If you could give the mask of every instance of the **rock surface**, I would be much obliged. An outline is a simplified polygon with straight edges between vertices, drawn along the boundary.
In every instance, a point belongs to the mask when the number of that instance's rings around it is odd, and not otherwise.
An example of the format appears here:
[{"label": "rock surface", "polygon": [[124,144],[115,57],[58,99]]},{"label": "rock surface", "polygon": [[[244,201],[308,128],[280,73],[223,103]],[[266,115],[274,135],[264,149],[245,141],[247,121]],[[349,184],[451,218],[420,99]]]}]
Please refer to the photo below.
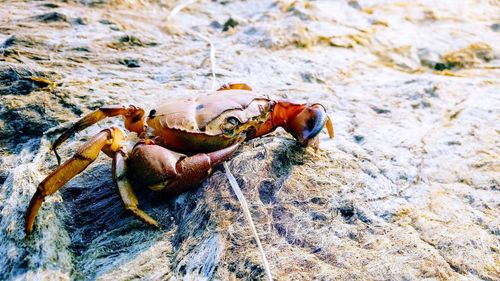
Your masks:
[{"label": "rock surface", "polygon": [[[300,148],[284,131],[246,143],[228,162],[247,199],[276,280],[500,280],[500,82],[499,37],[500,5],[494,1],[388,1],[376,0],[354,1],[197,1],[166,21],[174,5],[168,1],[117,0],[85,1],[3,1],[0,8],[0,280],[256,280],[265,278],[257,248],[238,202],[220,168],[197,189],[174,198],[157,198],[153,192],[141,191],[139,195],[142,207],[161,223],[162,230],[149,229],[123,210],[111,178],[110,160],[105,155],[57,193],[47,198],[38,216],[33,238],[26,238],[23,231],[24,213],[37,185],[57,164],[49,149],[50,142],[72,121],[104,104],[135,104],[147,108],[162,100],[200,94],[211,87],[209,48],[201,36],[207,36],[215,45],[217,83],[246,82],[257,91],[282,98],[302,99],[322,102],[333,116],[337,137],[331,142],[323,133],[320,151]],[[108,120],[77,135],[62,146],[61,153],[66,159],[91,135],[112,124],[122,125],[121,120]]]}]

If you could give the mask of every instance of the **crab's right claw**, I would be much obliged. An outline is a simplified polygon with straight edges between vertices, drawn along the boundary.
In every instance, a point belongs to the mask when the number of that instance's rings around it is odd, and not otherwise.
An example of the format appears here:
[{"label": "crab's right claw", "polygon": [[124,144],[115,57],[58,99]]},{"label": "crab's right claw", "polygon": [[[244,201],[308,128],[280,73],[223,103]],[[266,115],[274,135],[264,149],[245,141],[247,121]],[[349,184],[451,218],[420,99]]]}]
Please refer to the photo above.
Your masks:
[{"label": "crab's right claw", "polygon": [[228,159],[237,149],[240,143],[236,143],[228,147],[217,151],[206,153],[201,153],[190,156],[177,153],[163,147],[156,145],[149,145],[141,144],[136,146],[129,157],[129,174],[133,181],[138,183],[153,190],[163,190],[170,194],[178,194],[184,192],[197,185],[210,174],[214,166]]},{"label": "crab's right claw", "polygon": [[326,126],[331,139],[334,135],[333,124],[330,118],[327,114],[325,108],[321,105],[319,103],[304,107],[293,119],[292,118],[286,128],[299,142],[305,146],[307,146],[316,143],[314,141],[323,128]]}]

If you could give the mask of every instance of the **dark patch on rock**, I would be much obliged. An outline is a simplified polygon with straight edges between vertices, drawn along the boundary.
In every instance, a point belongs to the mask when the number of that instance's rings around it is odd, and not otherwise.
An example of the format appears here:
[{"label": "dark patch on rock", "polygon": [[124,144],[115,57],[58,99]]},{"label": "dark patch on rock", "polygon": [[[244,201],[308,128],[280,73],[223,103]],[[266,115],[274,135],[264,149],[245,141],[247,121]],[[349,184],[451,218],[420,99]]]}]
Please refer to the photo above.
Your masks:
[{"label": "dark patch on rock", "polygon": [[360,135],[354,135],[353,137],[355,142],[359,144],[362,144],[366,141],[365,140],[364,136]]},{"label": "dark patch on rock", "polygon": [[259,151],[258,153],[257,151],[256,158],[258,160],[264,160],[266,156],[266,155],[265,151]]},{"label": "dark patch on rock", "polygon": [[354,241],[359,242],[359,234],[353,231],[349,232],[348,235],[349,239],[353,240]]},{"label": "dark patch on rock", "polygon": [[210,23],[210,27],[214,28],[215,29],[220,29],[224,26],[222,24],[217,21],[213,21]]},{"label": "dark patch on rock", "polygon": [[265,180],[260,183],[259,190],[259,197],[261,201],[265,204],[271,204],[275,202],[276,200],[276,193],[278,189],[271,180]]},{"label": "dark patch on rock", "polygon": [[146,42],[135,36],[131,35],[127,35],[120,37],[117,42],[115,42],[108,44],[108,47],[112,48],[117,49],[128,47],[136,47],[134,46],[141,47],[149,47],[158,45],[157,43],[152,41],[148,42]]},{"label": "dark patch on rock", "polygon": [[119,63],[126,66],[130,68],[139,68],[140,66],[138,60],[129,58],[125,58],[127,59],[120,60]]},{"label": "dark patch on rock", "polygon": [[116,25],[117,24],[107,19],[102,19],[98,21],[100,22],[99,23],[103,24],[104,25],[109,25],[111,30],[118,31],[121,29]]},{"label": "dark patch on rock", "polygon": [[357,209],[356,215],[357,213],[357,218],[362,222],[368,224],[372,224],[372,220],[369,218],[368,217],[365,213],[365,212],[358,210]]},{"label": "dark patch on rock", "polygon": [[115,24],[109,20],[105,19],[102,19],[98,21],[100,23],[104,25],[110,25]]},{"label": "dark patch on rock", "polygon": [[500,23],[495,23],[491,25],[490,26],[491,30],[496,31],[494,32],[499,32],[500,30]]},{"label": "dark patch on rock", "polygon": [[283,224],[279,223],[275,223],[274,225],[273,223],[274,228],[279,236],[284,237],[286,236],[286,231],[287,233],[286,229]]},{"label": "dark patch on rock", "polygon": [[440,65],[441,57],[437,52],[427,48],[419,48],[417,53],[421,64],[432,69],[436,69],[435,68],[439,63]]},{"label": "dark patch on rock", "polygon": [[308,72],[303,72],[301,73],[300,73],[302,80],[303,81],[309,83],[313,83],[313,77],[312,73]]},{"label": "dark patch on rock", "polygon": [[[68,90],[58,88],[54,91],[52,93],[54,96],[58,98],[58,103],[64,108],[66,108],[70,110],[73,114],[77,116],[81,116],[83,113],[81,104],[75,102],[70,99],[67,98],[70,94]],[[90,104],[89,103],[88,108],[94,110],[102,106],[101,104],[94,106]],[[95,102],[99,103],[99,100]]]},{"label": "dark patch on rock", "polygon": [[244,267],[248,270],[244,276],[246,278],[250,278],[247,280],[260,280],[264,279],[264,270],[261,265],[255,263],[248,259],[246,261],[245,259]]},{"label": "dark patch on rock", "polygon": [[237,177],[236,180],[237,184],[239,185],[242,190],[244,190],[245,186],[246,186],[246,182],[245,179],[241,178],[242,177]]},{"label": "dark patch on rock", "polygon": [[319,205],[323,205],[327,203],[328,202],[326,198],[316,197],[312,197],[310,201],[315,204]]},{"label": "dark patch on rock", "polygon": [[312,249],[311,253],[314,254],[318,253],[322,251],[322,248],[320,247],[316,247]]},{"label": "dark patch on rock", "polygon": [[362,211],[361,211],[354,207],[352,203],[345,203],[345,204],[341,206],[336,209],[338,212],[347,223],[354,223],[356,219],[357,219],[362,222],[367,224],[371,224],[372,220]]},{"label": "dark patch on rock", "polygon": [[362,8],[358,1],[354,0],[349,0],[348,3],[349,6],[359,11],[363,10],[362,9]]},{"label": "dark patch on rock", "polygon": [[9,108],[6,106],[0,105],[0,119],[4,121],[0,125],[0,140],[5,141],[12,142],[11,144],[12,148],[18,144],[26,141],[32,138],[37,138],[42,136],[44,131],[56,125],[58,120],[47,113],[43,104],[28,104],[18,108]]},{"label": "dark patch on rock", "polygon": [[76,47],[71,49],[72,51],[83,52],[91,52],[89,48],[90,47]]},{"label": "dark patch on rock", "polygon": [[181,265],[179,269],[179,273],[181,273],[181,275],[186,275],[187,271],[186,270],[186,265]]},{"label": "dark patch on rock", "polygon": [[60,6],[54,3],[45,3],[41,5],[42,7],[53,8],[57,8]]},{"label": "dark patch on rock", "polygon": [[88,248],[88,243],[97,237],[100,232],[116,228],[120,221],[125,221],[130,214],[126,214],[118,194],[110,177],[111,169],[105,165],[101,165],[96,167],[91,167],[83,174],[78,176],[70,183],[60,190],[65,201],[63,207],[69,210],[72,218],[66,222],[74,234],[80,238],[73,242],[72,248],[78,253],[80,253]]},{"label": "dark patch on rock", "polygon": [[56,22],[67,22],[68,20],[66,16],[66,15],[56,12],[51,12],[49,13],[43,14],[32,17],[32,19],[45,23]]},{"label": "dark patch on rock", "polygon": [[354,207],[350,204],[342,206],[336,209],[338,210],[338,211],[344,219],[345,220],[349,222],[351,222],[356,213]]},{"label": "dark patch on rock", "polygon": [[6,39],[2,45],[2,48],[8,48],[12,46],[16,41],[16,37],[13,35]]},{"label": "dark patch on rock", "polygon": [[[101,165],[91,166],[83,173],[77,176],[60,190],[64,201],[56,207],[66,209],[68,216],[65,220],[71,241],[70,249],[75,255],[74,265],[77,279],[82,279],[81,273],[89,270],[85,261],[85,256],[95,251],[96,244],[102,257],[113,257],[114,260],[128,254],[124,253],[123,249],[134,246],[138,243],[148,243],[161,238],[162,231],[150,227],[139,221],[123,208],[123,204],[111,177],[111,162]],[[139,207],[159,221],[163,228],[169,229],[170,221],[164,217],[169,217],[164,202],[160,203],[149,200],[152,195],[157,197],[158,193],[151,195],[152,191],[146,190],[135,190],[141,203]],[[94,267],[90,272],[94,274],[100,270]],[[105,267],[106,263],[99,266]]]},{"label": "dark patch on rock", "polygon": [[87,25],[88,23],[86,19],[79,17],[77,18],[76,18],[72,20],[72,24],[81,25]]},{"label": "dark patch on rock", "polygon": [[9,65],[0,66],[0,95],[26,95],[37,89],[44,88],[50,85],[41,80],[35,80],[31,77],[42,77],[46,75],[42,73],[34,71],[30,69],[23,67],[16,67]]},{"label": "dark patch on rock", "polygon": [[29,48],[36,47],[34,46],[40,45],[40,41],[39,43],[35,38],[28,36],[20,36],[12,35],[4,41],[3,45],[2,43],[2,48],[6,48],[4,49],[10,48],[17,45],[17,46],[21,46]]},{"label": "dark patch on rock", "polygon": [[378,114],[386,114],[391,112],[390,110],[382,108],[375,106],[370,106],[370,108]]},{"label": "dark patch on rock", "polygon": [[177,231],[176,231],[172,240],[172,246],[176,248],[180,247],[186,239],[199,237],[204,231],[209,224],[211,215],[210,210],[206,205],[206,202],[196,200],[203,194],[203,190],[198,189],[193,191],[182,194],[182,202],[173,204],[174,208],[172,209],[171,213],[178,225]]},{"label": "dark patch on rock", "polygon": [[311,215],[312,220],[315,221],[326,221],[328,218],[325,214],[317,212],[312,212]]},{"label": "dark patch on rock", "polygon": [[278,178],[283,177],[285,177],[290,173],[292,165],[286,156],[286,151],[280,151],[274,154],[272,165],[272,171]]},{"label": "dark patch on rock", "polygon": [[244,34],[249,35],[254,35],[258,33],[258,30],[254,27],[252,27],[244,31]]},{"label": "dark patch on rock", "polygon": [[435,63],[433,69],[434,67],[434,70],[440,71],[452,69],[454,66],[453,64],[438,62],[439,63]]},{"label": "dark patch on rock", "polygon": [[237,27],[235,26],[239,25],[239,22],[232,18],[230,18],[224,23],[222,31],[227,31],[232,28]]}]

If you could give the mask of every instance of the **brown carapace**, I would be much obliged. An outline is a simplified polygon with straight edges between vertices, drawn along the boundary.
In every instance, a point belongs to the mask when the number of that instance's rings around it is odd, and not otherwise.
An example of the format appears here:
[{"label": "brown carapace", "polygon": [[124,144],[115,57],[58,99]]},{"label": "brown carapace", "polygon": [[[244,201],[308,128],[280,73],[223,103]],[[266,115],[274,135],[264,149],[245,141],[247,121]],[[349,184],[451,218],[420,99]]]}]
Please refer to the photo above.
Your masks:
[{"label": "brown carapace", "polygon": [[[325,126],[331,139],[334,135],[332,122],[322,104],[311,104],[280,100],[274,100],[254,94],[248,84],[225,84],[218,91],[202,97],[167,102],[150,111],[145,121],[145,110],[135,106],[105,106],[85,116],[77,122],[54,142],[52,149],[56,152],[57,147],[74,134],[107,117],[123,116],[126,130],[137,133],[141,140],[130,151],[126,151],[126,136],[118,127],[104,129],[85,143],[74,155],[46,177],[39,185],[30,202],[26,215],[25,230],[28,235],[32,233],[35,218],[46,196],[53,194],[71,179],[80,173],[95,160],[101,151],[112,158],[112,176],[125,207],[140,220],[151,226],[159,227],[159,223],[138,207],[138,201],[132,186],[149,188],[156,191],[165,190],[170,194],[183,192],[199,184],[212,171],[212,167],[228,159],[238,148],[241,142],[270,133],[278,127],[282,127],[296,138],[303,145],[318,146],[318,135]],[[61,158],[56,153],[59,163]]]}]

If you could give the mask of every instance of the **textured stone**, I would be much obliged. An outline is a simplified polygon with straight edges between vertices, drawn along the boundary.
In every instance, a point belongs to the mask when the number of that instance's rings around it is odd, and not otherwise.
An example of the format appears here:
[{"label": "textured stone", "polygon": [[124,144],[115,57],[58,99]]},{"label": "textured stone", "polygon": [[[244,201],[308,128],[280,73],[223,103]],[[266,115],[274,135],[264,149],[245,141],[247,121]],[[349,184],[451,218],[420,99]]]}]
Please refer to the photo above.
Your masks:
[{"label": "textured stone", "polygon": [[[104,155],[54,195],[49,196],[40,211],[32,238],[24,237],[24,213],[37,185],[56,167],[55,156],[49,152],[50,142],[78,117],[106,104],[136,104],[149,110],[162,101],[201,94],[212,86],[208,45],[198,34],[206,35],[215,45],[217,83],[246,82],[261,94],[322,103],[333,116],[336,138],[331,142],[323,132],[319,151],[302,148],[282,130],[244,144],[228,163],[243,190],[276,280],[500,280],[500,160],[499,38],[496,29],[500,7],[493,1],[409,1],[404,3],[388,1],[200,1],[179,12],[167,25],[166,18],[173,5],[167,1],[112,0],[50,3],[9,1],[0,4],[0,106],[0,280],[262,280],[265,273],[252,233],[220,167],[195,190],[173,198],[162,198],[152,191],[137,191],[141,207],[161,223],[161,230],[149,228],[124,211],[112,181],[110,159]],[[67,160],[85,140],[106,126],[124,126],[119,119],[110,119],[77,134],[62,146],[59,153]],[[222,33],[221,24],[229,18],[237,19],[238,25]],[[125,60],[141,62],[137,69]]]}]

